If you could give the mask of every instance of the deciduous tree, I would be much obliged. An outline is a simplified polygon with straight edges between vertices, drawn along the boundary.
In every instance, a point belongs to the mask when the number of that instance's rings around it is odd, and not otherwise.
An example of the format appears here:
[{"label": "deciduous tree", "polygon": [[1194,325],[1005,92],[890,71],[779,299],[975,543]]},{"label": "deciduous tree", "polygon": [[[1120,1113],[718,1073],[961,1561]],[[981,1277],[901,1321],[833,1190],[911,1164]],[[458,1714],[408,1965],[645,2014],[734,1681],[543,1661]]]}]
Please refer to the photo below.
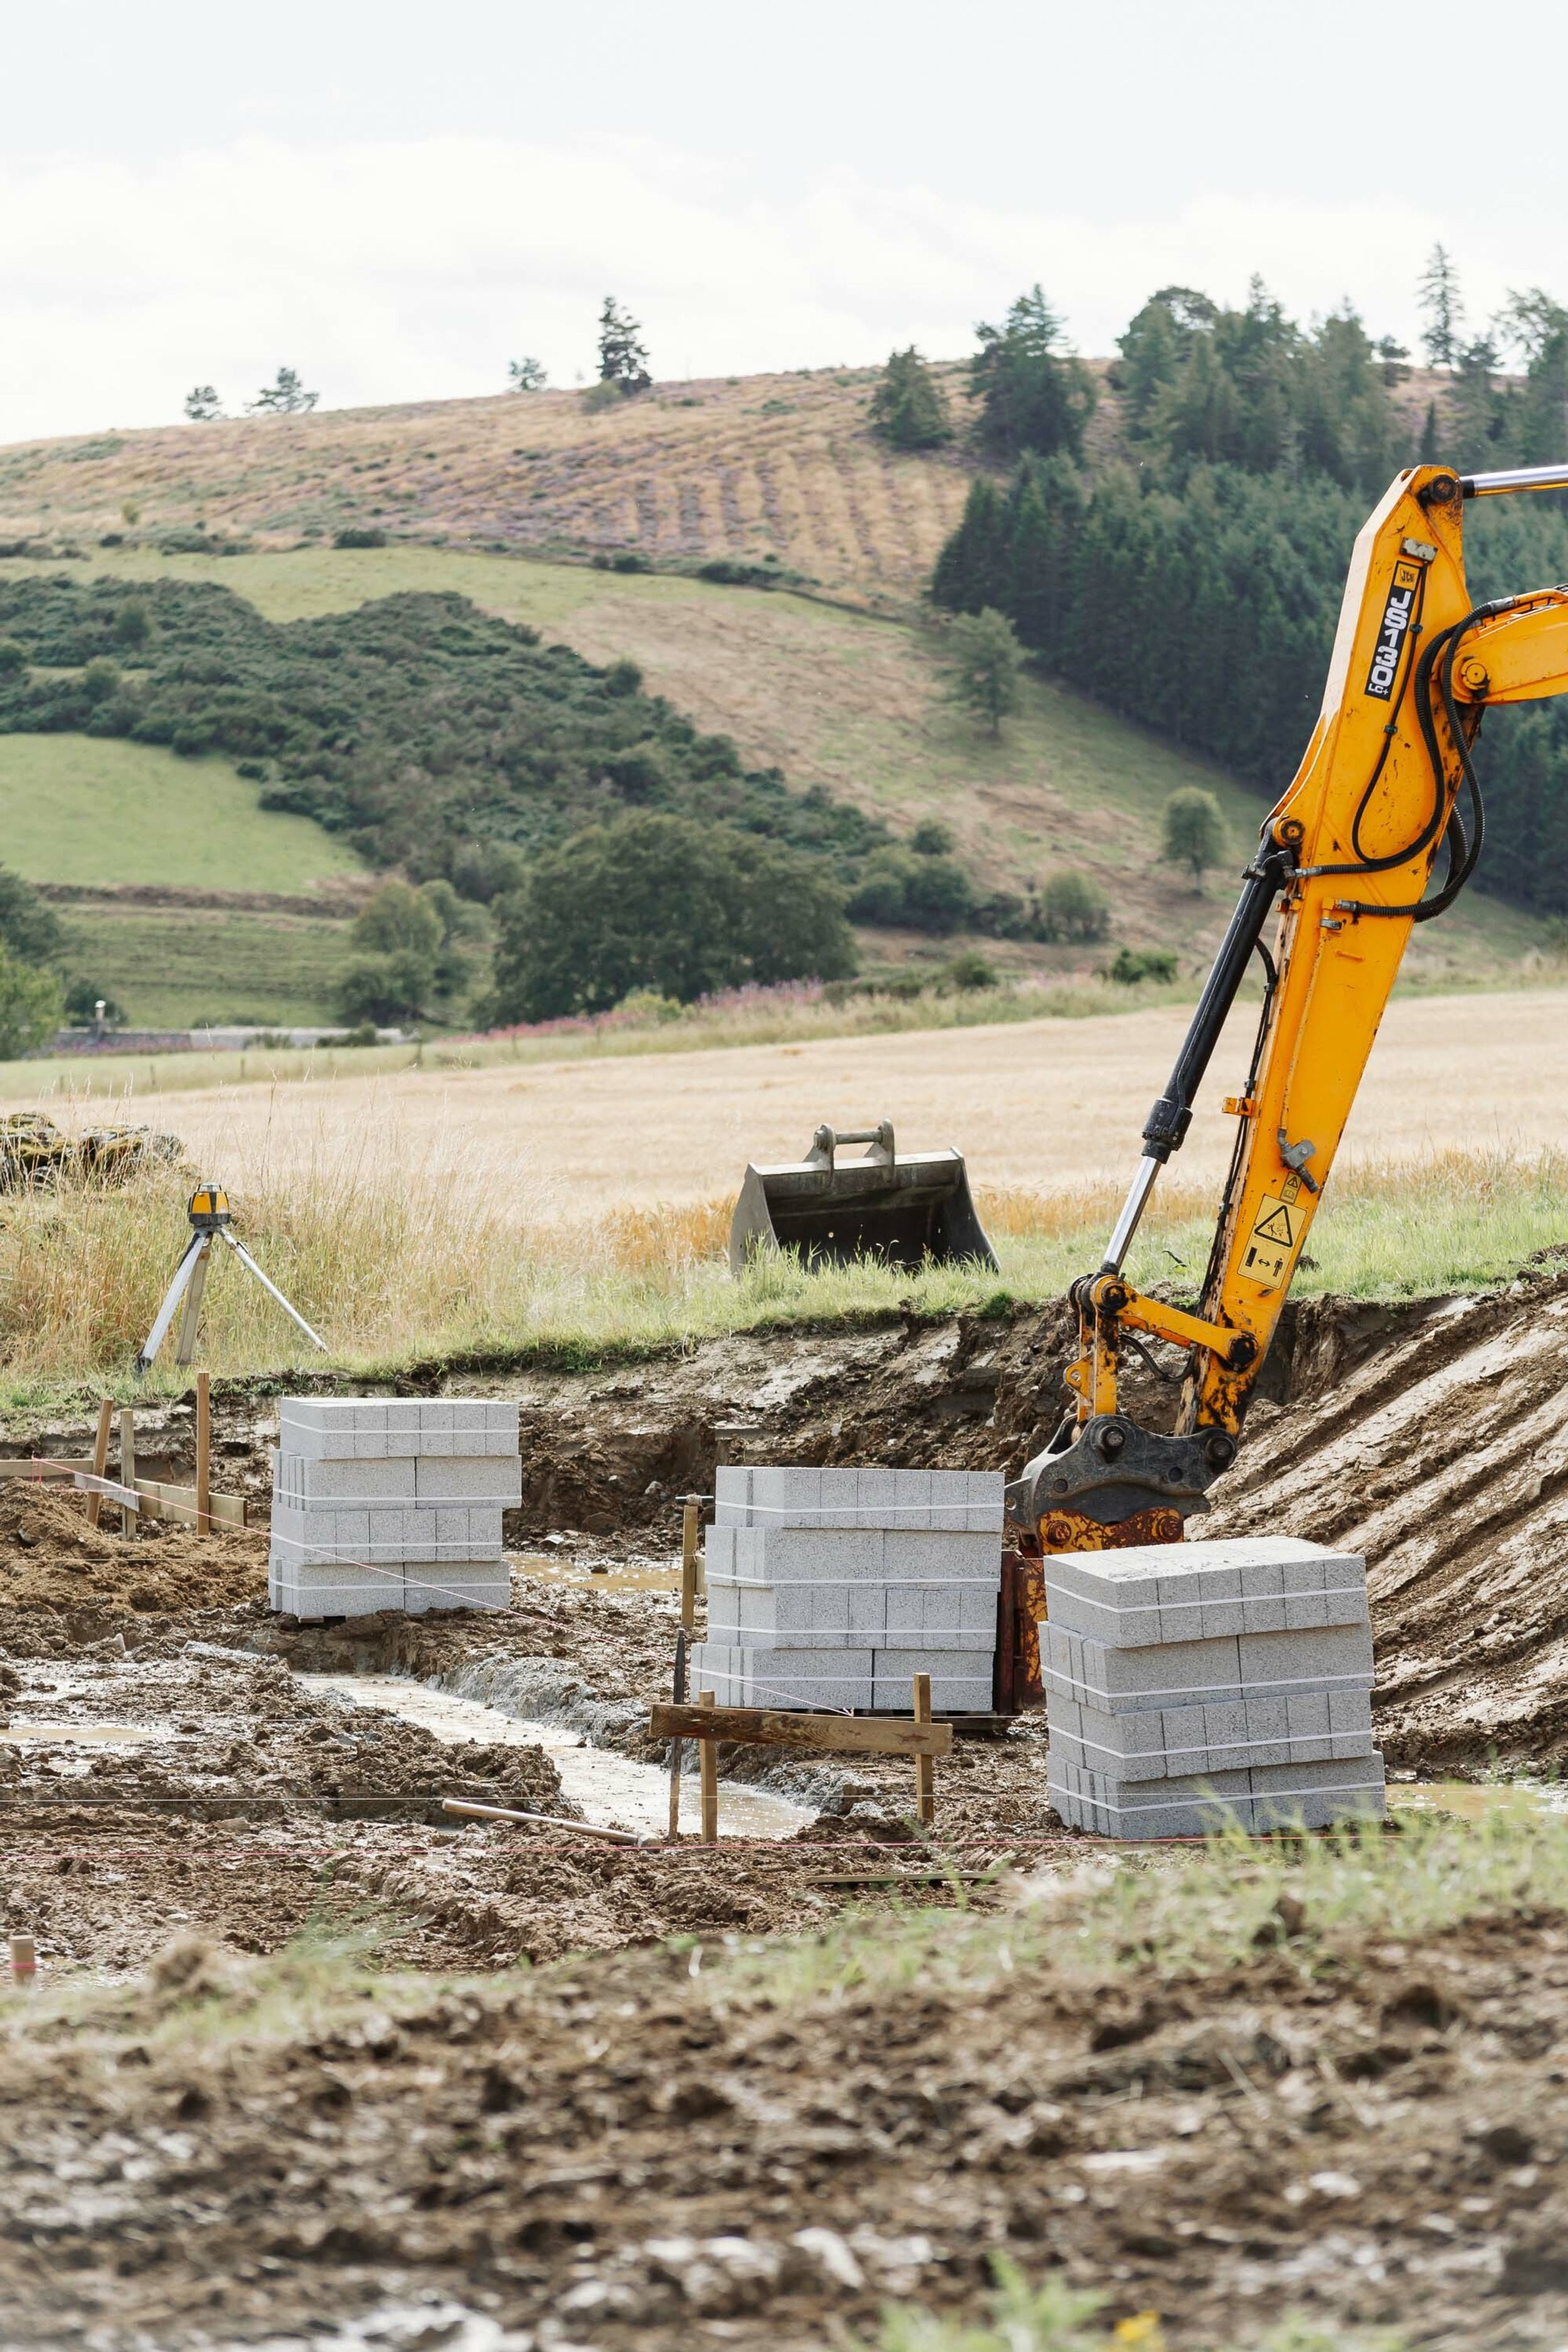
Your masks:
[{"label": "deciduous tree", "polygon": [[1000,735],[1002,719],[1016,709],[1023,651],[1011,622],[999,611],[987,606],[976,614],[961,614],[952,623],[949,645],[949,697],[986,721],[993,738]]},{"label": "deciduous tree", "polygon": [[1164,805],[1162,828],[1162,856],[1166,862],[1187,867],[1195,886],[1201,887],[1205,871],[1221,861],[1227,852],[1226,834],[1221,809],[1214,794],[1201,787],[1184,787],[1173,793]]}]

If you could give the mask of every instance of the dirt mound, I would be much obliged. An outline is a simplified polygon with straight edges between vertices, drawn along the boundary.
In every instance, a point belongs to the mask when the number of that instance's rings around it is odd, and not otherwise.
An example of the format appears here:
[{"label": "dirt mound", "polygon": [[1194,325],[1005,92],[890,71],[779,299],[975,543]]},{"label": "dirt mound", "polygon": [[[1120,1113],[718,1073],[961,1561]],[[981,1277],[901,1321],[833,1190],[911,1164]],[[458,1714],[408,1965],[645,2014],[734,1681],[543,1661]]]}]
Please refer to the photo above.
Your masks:
[{"label": "dirt mound", "polygon": [[202,1538],[195,1530],[153,1521],[128,1540],[119,1533],[117,1506],[104,1506],[114,1525],[89,1526],[85,1495],[21,1480],[0,1481],[0,1647],[6,1642],[5,1612],[89,1605],[149,1614],[224,1607],[266,1596],[268,1539],[265,1531],[228,1529]]}]

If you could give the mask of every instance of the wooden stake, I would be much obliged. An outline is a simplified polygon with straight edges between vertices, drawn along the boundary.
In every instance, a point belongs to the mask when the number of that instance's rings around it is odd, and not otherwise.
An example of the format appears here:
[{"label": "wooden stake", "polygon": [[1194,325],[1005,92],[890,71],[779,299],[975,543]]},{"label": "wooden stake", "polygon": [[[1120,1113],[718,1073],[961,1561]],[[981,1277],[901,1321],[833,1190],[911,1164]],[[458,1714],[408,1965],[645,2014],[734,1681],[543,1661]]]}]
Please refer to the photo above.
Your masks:
[{"label": "wooden stake", "polygon": [[[718,1770],[716,1740],[705,1739],[700,1741],[701,1801],[701,1834],[703,1843],[712,1844],[718,1843]],[[713,1691],[703,1691],[699,1696],[699,1705],[703,1707],[712,1707],[716,1702]]]},{"label": "wooden stake", "polygon": [[10,1966],[14,1981],[20,1987],[31,1990],[36,1984],[37,1966],[35,1939],[30,1934],[18,1933],[10,1935],[8,1941]]},{"label": "wooden stake", "polygon": [[[91,1463],[92,1474],[100,1478],[106,1474],[114,1410],[111,1401],[106,1398],[100,1402],[98,1423]],[[95,1494],[89,1496],[88,1522],[90,1527],[99,1526],[102,1506],[102,1497]]]},{"label": "wooden stake", "polygon": [[[133,1412],[131,1408],[122,1408],[120,1413],[121,1459],[121,1484],[133,1489],[135,1482],[135,1447]],[[134,1535],[137,1514],[134,1508],[121,1506],[121,1535],[127,1538]]]},{"label": "wooden stake", "polygon": [[210,1501],[210,1384],[208,1372],[203,1369],[196,1374],[196,1427],[195,1490],[198,1534],[206,1535],[211,1533]]},{"label": "wooden stake", "polygon": [[[934,1822],[935,1802],[934,1759],[931,1755],[922,1753],[915,1756],[918,1817],[922,1826],[931,1826]],[[932,1719],[931,1675],[919,1672],[913,1677],[913,1717],[917,1725],[930,1725]]]},{"label": "wooden stake", "polygon": [[[683,1742],[677,1738],[670,1744],[668,1835],[672,1843],[678,1840],[679,1832],[680,1790]],[[675,1665],[672,1684],[674,1702],[682,1705],[686,1696],[686,1632],[683,1628],[678,1632]]]},{"label": "wooden stake", "polygon": [[681,1623],[689,1638],[693,1632],[697,1592],[699,1525],[700,1502],[698,1497],[689,1495],[684,1501],[682,1532]]}]

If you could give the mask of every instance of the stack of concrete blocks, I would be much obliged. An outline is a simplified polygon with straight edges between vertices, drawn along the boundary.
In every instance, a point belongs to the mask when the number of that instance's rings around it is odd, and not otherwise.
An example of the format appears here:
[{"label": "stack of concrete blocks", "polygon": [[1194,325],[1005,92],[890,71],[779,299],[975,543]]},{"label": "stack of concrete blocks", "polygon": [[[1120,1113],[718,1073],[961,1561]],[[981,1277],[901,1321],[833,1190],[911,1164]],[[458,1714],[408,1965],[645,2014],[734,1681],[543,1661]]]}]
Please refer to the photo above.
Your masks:
[{"label": "stack of concrete blocks", "polygon": [[274,1609],[309,1619],[458,1608],[503,1609],[510,1605],[510,1578],[502,1552],[502,1511],[521,1500],[516,1402],[464,1398],[453,1400],[282,1400],[274,1470],[268,1597]]},{"label": "stack of concrete blocks", "polygon": [[1384,1809],[1384,1765],[1372,1736],[1373,1654],[1363,1559],[1294,1538],[1265,1537],[1047,1556],[1044,1564],[1047,1617],[1040,1631],[1048,1727],[1047,1779],[1052,1803],[1068,1825],[1121,1839],[1203,1835],[1227,1825],[1256,1832],[1296,1825],[1317,1829],[1348,1817],[1381,1818]]},{"label": "stack of concrete blocks", "polygon": [[989,1711],[1000,1578],[1003,1480],[999,1473],[751,1467],[718,1469],[715,1521],[707,1539],[708,1638],[691,1653],[690,1690],[712,1689],[718,1704],[768,1707],[911,1711],[913,1675],[930,1674],[934,1712]]}]

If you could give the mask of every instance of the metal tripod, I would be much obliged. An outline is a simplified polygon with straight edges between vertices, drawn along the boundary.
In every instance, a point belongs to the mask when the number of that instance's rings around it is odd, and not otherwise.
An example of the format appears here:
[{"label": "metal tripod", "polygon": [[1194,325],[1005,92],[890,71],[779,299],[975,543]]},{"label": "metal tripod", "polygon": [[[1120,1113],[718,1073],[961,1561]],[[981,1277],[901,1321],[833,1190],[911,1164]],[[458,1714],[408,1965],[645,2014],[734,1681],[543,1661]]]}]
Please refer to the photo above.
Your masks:
[{"label": "metal tripod", "polygon": [[232,1213],[223,1189],[207,1182],[197,1188],[187,1205],[192,1235],[180,1260],[152,1328],[136,1360],[138,1376],[148,1371],[184,1300],[184,1309],[176,1348],[176,1362],[187,1366],[195,1356],[202,1300],[214,1241],[220,1238],[318,1349],[328,1353],[327,1344],[269,1279],[232,1231]]}]

